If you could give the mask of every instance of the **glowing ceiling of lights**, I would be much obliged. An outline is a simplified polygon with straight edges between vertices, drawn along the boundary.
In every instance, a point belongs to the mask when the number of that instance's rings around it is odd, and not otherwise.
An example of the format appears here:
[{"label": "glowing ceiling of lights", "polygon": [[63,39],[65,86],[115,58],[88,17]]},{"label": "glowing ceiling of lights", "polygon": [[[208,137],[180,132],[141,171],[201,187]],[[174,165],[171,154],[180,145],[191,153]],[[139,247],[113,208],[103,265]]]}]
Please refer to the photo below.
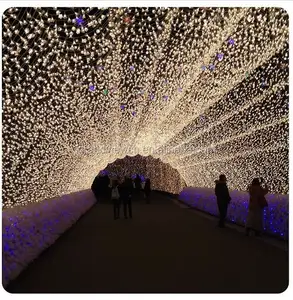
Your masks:
[{"label": "glowing ceiling of lights", "polygon": [[3,207],[23,204],[90,187],[92,181],[97,172],[116,159],[139,154],[158,158],[177,169],[188,185],[212,187],[218,174],[223,172],[227,174],[230,188],[244,189],[253,176],[263,176],[268,180],[272,192],[288,193],[288,15],[284,10],[276,8],[119,8],[108,9],[86,8],[12,8],[5,11],[3,20]]}]

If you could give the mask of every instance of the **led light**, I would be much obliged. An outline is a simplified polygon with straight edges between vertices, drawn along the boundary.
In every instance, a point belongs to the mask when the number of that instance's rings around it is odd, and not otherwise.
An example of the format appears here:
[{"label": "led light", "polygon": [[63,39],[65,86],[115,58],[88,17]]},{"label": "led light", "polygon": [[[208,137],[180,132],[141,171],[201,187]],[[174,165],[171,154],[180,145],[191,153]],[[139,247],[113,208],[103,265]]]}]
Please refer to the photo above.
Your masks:
[{"label": "led light", "polygon": [[[131,154],[151,155],[177,170],[188,186],[214,187],[214,180],[222,172],[228,176],[230,189],[244,190],[253,177],[266,177],[272,193],[288,193],[288,163],[289,43],[288,15],[284,10],[277,8],[216,8],[204,10],[199,8],[154,8],[150,10],[143,8],[99,8],[95,12],[79,8],[68,9],[30,8],[29,17],[25,8],[6,10],[3,17],[3,83],[2,144],[3,207],[7,208],[89,188],[98,171],[105,168],[108,163]],[[166,190],[173,190],[172,184],[162,178]],[[222,16],[222,22],[215,22],[218,15]],[[204,116],[204,123],[199,116]]]}]

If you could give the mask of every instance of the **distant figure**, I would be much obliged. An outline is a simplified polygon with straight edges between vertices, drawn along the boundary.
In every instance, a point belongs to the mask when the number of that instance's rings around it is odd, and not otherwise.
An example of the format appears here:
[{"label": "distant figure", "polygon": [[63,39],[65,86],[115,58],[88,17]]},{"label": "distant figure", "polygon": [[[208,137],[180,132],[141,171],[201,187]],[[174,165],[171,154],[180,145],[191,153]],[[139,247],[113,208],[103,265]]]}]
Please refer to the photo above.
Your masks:
[{"label": "distant figure", "polygon": [[140,176],[137,174],[136,173],[136,178],[134,180],[135,190],[135,194],[138,201],[140,198],[141,191],[142,189],[142,185]]},{"label": "distant figure", "polygon": [[118,186],[118,180],[113,180],[111,190],[111,198],[113,203],[114,219],[114,220],[119,219],[120,215],[120,196]]},{"label": "distant figure", "polygon": [[120,186],[121,195],[121,199],[123,203],[124,214],[124,218],[126,219],[128,218],[127,214],[127,210],[130,218],[132,218],[132,198],[131,200],[132,195],[133,187],[131,178],[129,178],[125,177],[124,181]]},{"label": "distant figure", "polygon": [[263,179],[254,178],[251,184],[248,188],[248,191],[250,195],[248,214],[246,225],[246,233],[247,237],[252,229],[254,231],[256,236],[260,235],[263,229],[263,210],[268,204],[266,200],[265,196],[268,192],[268,188],[266,183],[264,189],[261,185],[262,182],[263,184]]},{"label": "distant figure", "polygon": [[145,183],[144,190],[146,201],[147,204],[151,203],[150,202],[151,186],[151,183],[149,178],[147,178]]},{"label": "distant figure", "polygon": [[98,202],[101,195],[101,176],[98,174],[95,178],[91,186],[91,189],[94,194],[97,201]]},{"label": "distant figure", "polygon": [[103,179],[103,189],[104,193],[103,193],[106,200],[109,200],[110,196],[109,198],[111,190],[110,189],[110,182],[111,182],[109,177],[108,174],[106,174]]},{"label": "distant figure", "polygon": [[225,228],[225,221],[227,213],[228,206],[231,200],[231,199],[227,185],[227,181],[226,176],[222,174],[222,175],[219,176],[219,180],[216,180],[215,192],[217,199],[217,203],[220,217],[219,218],[219,227],[223,228],[224,226]]}]

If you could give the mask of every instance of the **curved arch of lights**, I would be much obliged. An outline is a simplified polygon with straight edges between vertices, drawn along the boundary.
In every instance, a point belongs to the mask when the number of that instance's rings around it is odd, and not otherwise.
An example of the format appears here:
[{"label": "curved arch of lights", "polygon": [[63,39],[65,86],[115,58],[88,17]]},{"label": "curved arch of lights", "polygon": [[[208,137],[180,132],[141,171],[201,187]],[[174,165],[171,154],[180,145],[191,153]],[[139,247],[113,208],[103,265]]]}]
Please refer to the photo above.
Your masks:
[{"label": "curved arch of lights", "polygon": [[96,174],[110,162],[128,155],[151,155],[176,168],[188,185],[211,187],[219,173],[226,173],[231,189],[245,189],[252,177],[261,176],[268,181],[272,192],[288,194],[288,14],[281,8],[52,8],[9,8],[3,15],[3,204],[5,208],[45,199],[53,196],[88,188]]},{"label": "curved arch of lights", "polygon": [[136,174],[138,174],[144,183],[146,178],[149,178],[151,182],[151,189],[163,191],[175,194],[179,194],[186,186],[185,182],[177,170],[171,167],[170,164],[163,163],[159,158],[155,159],[150,156],[145,157],[138,155],[134,156],[127,156],[122,159],[118,159],[113,162],[108,164],[104,171],[104,172],[108,174],[110,178],[117,178],[117,176],[121,178],[125,176],[135,178]]}]

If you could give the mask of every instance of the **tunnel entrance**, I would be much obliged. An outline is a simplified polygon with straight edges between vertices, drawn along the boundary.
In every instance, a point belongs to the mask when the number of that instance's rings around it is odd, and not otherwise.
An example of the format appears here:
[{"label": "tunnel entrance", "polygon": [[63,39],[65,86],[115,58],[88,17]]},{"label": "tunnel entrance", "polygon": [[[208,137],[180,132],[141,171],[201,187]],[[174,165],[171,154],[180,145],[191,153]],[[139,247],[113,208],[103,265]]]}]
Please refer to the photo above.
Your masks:
[{"label": "tunnel entrance", "polygon": [[186,187],[186,183],[178,171],[168,164],[161,161],[159,158],[157,159],[151,156],[145,156],[138,155],[134,156],[127,156],[122,159],[118,159],[111,163],[109,163],[105,169],[100,172],[107,174],[111,177],[115,177],[117,176],[122,177],[127,176],[133,178],[136,174],[140,175],[143,181],[148,177],[151,181],[152,189],[160,191],[168,192],[174,194],[179,194],[182,189]]}]

